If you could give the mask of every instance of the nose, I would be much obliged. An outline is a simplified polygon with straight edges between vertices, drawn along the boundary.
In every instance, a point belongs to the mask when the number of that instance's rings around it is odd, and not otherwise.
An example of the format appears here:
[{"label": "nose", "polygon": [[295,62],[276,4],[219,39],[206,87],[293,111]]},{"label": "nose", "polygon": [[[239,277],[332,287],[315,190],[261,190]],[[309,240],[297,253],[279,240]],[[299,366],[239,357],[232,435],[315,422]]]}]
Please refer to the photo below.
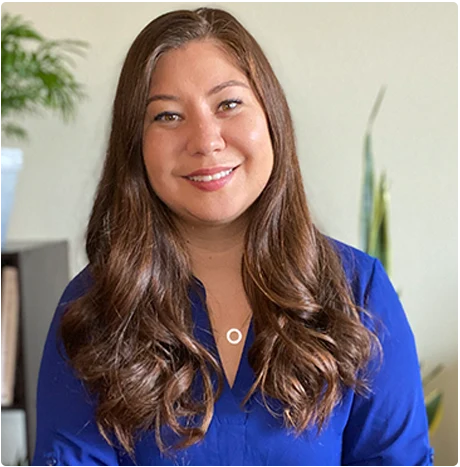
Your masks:
[{"label": "nose", "polygon": [[194,117],[189,123],[189,130],[187,144],[187,152],[191,155],[199,155],[206,156],[211,155],[224,149],[225,144],[220,123],[214,115],[199,115]]}]

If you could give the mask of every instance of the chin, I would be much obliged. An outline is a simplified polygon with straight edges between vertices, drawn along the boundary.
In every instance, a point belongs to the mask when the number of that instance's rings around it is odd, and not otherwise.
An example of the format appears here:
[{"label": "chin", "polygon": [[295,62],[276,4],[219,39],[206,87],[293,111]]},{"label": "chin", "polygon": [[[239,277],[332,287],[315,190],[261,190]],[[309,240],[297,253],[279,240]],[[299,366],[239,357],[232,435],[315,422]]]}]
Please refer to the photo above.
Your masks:
[{"label": "chin", "polygon": [[221,217],[208,217],[196,218],[196,221],[203,225],[215,226],[222,225],[230,224],[238,218],[238,217],[239,216],[227,218],[229,217],[223,217],[219,216]]},{"label": "chin", "polygon": [[241,217],[241,213],[231,213],[225,214],[221,212],[219,213],[191,213],[193,218],[193,222],[203,225],[216,226],[222,225],[229,224]]}]

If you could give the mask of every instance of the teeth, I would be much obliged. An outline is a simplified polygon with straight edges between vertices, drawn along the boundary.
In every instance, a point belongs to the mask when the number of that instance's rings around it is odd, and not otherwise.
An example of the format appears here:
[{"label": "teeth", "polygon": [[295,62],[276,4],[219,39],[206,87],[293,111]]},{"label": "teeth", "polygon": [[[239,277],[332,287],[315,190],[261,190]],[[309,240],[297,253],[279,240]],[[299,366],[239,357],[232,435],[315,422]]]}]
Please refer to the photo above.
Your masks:
[{"label": "teeth", "polygon": [[220,172],[213,175],[196,176],[190,177],[186,177],[193,181],[206,182],[217,180],[230,174],[233,170],[234,169],[230,169],[230,170]]}]

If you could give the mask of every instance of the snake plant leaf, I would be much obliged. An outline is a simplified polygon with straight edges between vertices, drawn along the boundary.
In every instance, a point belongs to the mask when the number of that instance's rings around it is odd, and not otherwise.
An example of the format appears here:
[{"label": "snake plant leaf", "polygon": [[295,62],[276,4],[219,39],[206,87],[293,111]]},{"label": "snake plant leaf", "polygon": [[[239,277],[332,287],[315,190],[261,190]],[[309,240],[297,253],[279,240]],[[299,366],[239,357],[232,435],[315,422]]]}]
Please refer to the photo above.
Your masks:
[{"label": "snake plant leaf", "polygon": [[370,226],[369,249],[369,253],[373,256],[378,257],[379,253],[379,238],[380,232],[383,216],[383,201],[381,195],[381,179],[380,179],[378,187],[375,192]]},{"label": "snake plant leaf", "polygon": [[383,85],[380,90],[373,107],[369,118],[368,121],[368,130],[370,133],[370,130],[377,116],[385,94],[386,90],[386,85]]},{"label": "snake plant leaf", "polygon": [[381,178],[380,191],[382,199],[382,215],[381,232],[379,237],[380,253],[380,257],[385,269],[390,277],[392,272],[391,255],[391,249],[389,227],[389,217],[390,195],[386,174],[384,171]]},{"label": "snake plant leaf", "polygon": [[427,414],[429,430],[430,436],[438,429],[443,413],[444,409],[443,398],[443,394],[439,390],[435,389],[425,398],[425,405]]},{"label": "snake plant leaf", "polygon": [[389,206],[390,198],[386,175],[384,171],[380,178],[378,187],[375,195],[372,216],[372,220],[370,228],[369,254],[379,259],[389,275],[391,274],[390,253],[389,222]]},{"label": "snake plant leaf", "polygon": [[372,213],[374,202],[374,169],[372,145],[372,128],[379,111],[386,90],[386,86],[382,86],[374,104],[368,119],[364,142],[364,150],[363,154],[364,164],[363,185],[360,216],[360,241],[363,251],[369,253],[370,232],[373,214]]},{"label": "snake plant leaf", "polygon": [[364,176],[362,196],[361,206],[360,225],[361,244],[364,251],[368,252],[369,246],[370,228],[372,216],[374,187],[374,170],[373,166],[372,143],[371,132],[367,131],[365,136],[364,149]]},{"label": "snake plant leaf", "polygon": [[[385,92],[385,87],[382,87],[372,110],[365,135],[363,156],[364,162],[364,167],[360,219],[360,234],[361,248],[367,253],[379,259],[390,277],[391,275],[391,251],[389,225],[389,214],[390,196],[385,171],[381,175],[376,189],[374,189],[374,169],[372,147],[372,137],[371,132],[373,123],[376,117]],[[443,394],[436,389],[425,398],[425,404],[429,425],[430,436],[436,430],[442,417],[443,407]],[[423,381],[423,385],[430,381],[442,370],[443,366],[439,364]],[[398,290],[398,295],[402,293]]]},{"label": "snake plant leaf", "polygon": [[[425,386],[428,384],[441,373],[444,368],[444,364],[439,364],[425,376],[423,377],[422,382],[423,386]],[[422,371],[422,367],[421,365],[421,369]]]}]

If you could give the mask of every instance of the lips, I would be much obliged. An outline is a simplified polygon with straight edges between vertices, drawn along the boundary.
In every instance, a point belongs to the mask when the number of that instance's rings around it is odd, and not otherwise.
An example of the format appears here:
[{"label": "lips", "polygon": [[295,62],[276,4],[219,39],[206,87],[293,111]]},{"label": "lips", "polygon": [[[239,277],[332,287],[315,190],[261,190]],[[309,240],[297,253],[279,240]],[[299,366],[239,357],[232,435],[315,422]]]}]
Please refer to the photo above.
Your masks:
[{"label": "lips", "polygon": [[186,177],[203,176],[207,175],[211,175],[211,176],[217,173],[227,171],[235,168],[238,166],[232,165],[228,166],[221,166],[209,168],[203,168],[195,171],[185,176]]},{"label": "lips", "polygon": [[206,169],[209,173],[202,175],[204,169],[198,170],[191,173],[196,173],[201,175],[192,175],[184,178],[187,182],[202,191],[211,192],[219,190],[228,184],[232,179],[236,170],[239,166],[225,170],[220,167],[214,167],[211,169]]}]

